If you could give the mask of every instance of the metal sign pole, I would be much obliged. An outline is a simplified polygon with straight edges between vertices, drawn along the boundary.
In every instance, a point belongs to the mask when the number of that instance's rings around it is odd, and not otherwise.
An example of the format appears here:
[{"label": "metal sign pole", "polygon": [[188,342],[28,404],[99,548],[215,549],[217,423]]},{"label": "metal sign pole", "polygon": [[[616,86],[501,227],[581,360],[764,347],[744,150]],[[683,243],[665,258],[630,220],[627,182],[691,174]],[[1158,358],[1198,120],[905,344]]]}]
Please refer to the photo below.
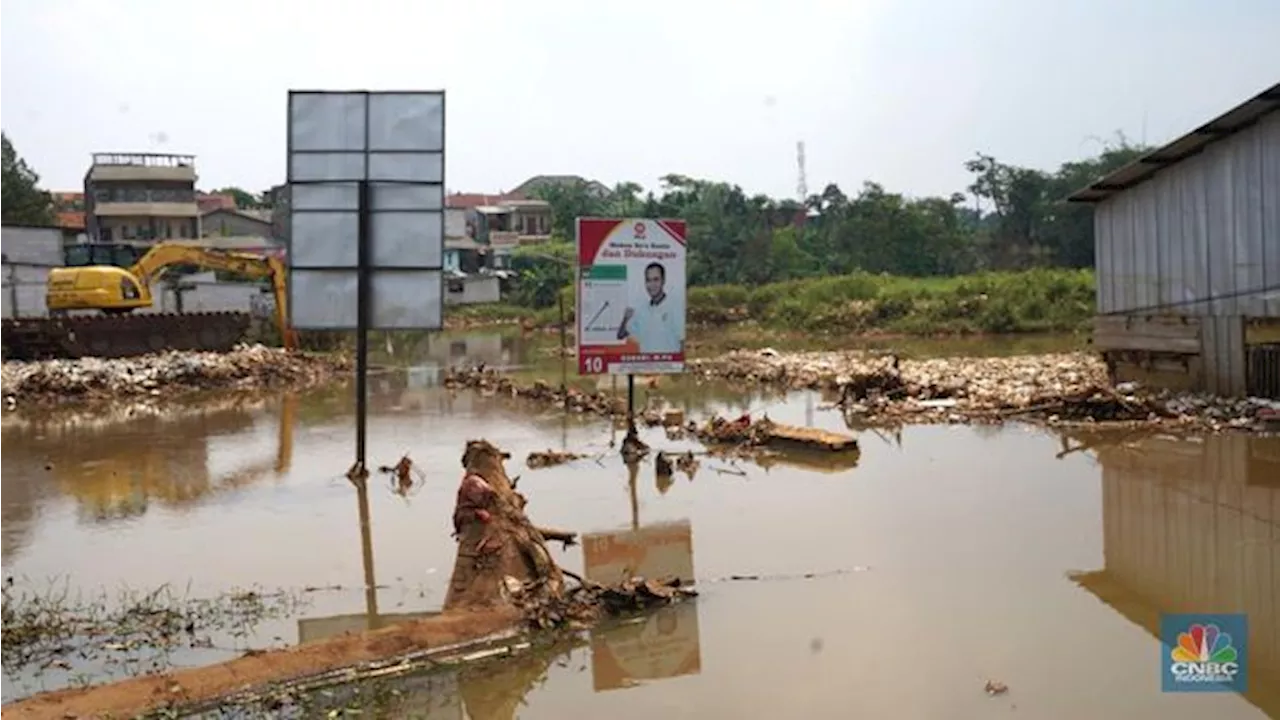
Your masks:
[{"label": "metal sign pole", "polygon": [[370,236],[371,232],[370,185],[366,179],[358,183],[357,225],[357,296],[356,369],[356,466],[362,485],[366,482],[368,474],[366,457],[367,437],[368,365],[368,332],[370,321]]},{"label": "metal sign pole", "polygon": [[634,439],[637,437],[637,430],[635,420],[635,387],[633,374],[627,374],[627,401],[628,405],[627,416],[628,427],[627,434],[627,438]]}]

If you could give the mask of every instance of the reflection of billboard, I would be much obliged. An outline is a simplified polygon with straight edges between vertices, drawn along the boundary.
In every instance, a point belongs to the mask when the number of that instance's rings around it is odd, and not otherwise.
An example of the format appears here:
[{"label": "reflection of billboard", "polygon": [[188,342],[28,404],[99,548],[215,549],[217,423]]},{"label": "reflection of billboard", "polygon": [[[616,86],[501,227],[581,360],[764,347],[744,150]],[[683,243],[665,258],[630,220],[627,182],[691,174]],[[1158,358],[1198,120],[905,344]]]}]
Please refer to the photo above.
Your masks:
[{"label": "reflection of billboard", "polygon": [[299,644],[321,640],[347,633],[358,633],[436,616],[440,612],[396,613],[387,613],[370,616],[367,612],[315,618],[300,618],[297,622]]},{"label": "reflection of billboard", "polygon": [[691,602],[661,609],[648,616],[645,622],[591,630],[592,669],[593,689],[597,692],[631,687],[641,682],[698,674],[701,668],[700,643],[696,603]]},{"label": "reflection of billboard", "polygon": [[691,583],[694,579],[693,554],[691,525],[687,520],[646,526],[636,530],[583,534],[584,577],[602,584],[614,584],[638,575],[648,578],[677,578]]}]

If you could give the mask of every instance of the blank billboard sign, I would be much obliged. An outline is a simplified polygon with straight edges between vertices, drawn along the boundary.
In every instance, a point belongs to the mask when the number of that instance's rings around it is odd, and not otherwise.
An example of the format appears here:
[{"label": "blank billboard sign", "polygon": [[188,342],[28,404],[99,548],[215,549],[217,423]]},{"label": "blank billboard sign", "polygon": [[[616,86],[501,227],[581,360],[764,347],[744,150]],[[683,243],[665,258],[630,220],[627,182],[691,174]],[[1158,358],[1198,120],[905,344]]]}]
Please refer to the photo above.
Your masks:
[{"label": "blank billboard sign", "polygon": [[370,284],[369,329],[441,329],[443,305],[444,172],[445,92],[290,91],[288,98],[288,172],[291,229],[289,247],[291,323],[297,329],[355,330],[357,326],[361,184],[367,184],[367,262]]}]

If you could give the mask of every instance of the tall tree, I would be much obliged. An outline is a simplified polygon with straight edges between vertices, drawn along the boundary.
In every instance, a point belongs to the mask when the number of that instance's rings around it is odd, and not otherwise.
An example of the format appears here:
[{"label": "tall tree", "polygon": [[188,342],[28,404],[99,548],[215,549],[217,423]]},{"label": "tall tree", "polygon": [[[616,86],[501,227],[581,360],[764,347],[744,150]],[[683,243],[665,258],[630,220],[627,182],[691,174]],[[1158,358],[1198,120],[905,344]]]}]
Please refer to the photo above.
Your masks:
[{"label": "tall tree", "polygon": [[3,225],[53,225],[55,215],[52,195],[39,187],[39,176],[18,154],[7,135],[0,131],[0,141],[2,145],[2,174],[0,189],[2,196],[1,210]]}]

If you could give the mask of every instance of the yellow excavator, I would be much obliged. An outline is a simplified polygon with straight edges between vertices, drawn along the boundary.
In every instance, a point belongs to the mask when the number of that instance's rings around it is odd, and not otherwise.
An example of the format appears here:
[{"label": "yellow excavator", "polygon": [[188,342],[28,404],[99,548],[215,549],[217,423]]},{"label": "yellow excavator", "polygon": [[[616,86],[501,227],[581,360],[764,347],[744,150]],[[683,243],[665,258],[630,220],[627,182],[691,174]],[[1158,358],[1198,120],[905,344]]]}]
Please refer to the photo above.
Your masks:
[{"label": "yellow excavator", "polygon": [[[276,322],[285,348],[296,348],[297,335],[288,325],[286,265],[277,257],[177,242],[163,242],[150,247],[128,267],[111,264],[92,264],[54,268],[48,274],[46,300],[50,317],[5,319],[3,329],[4,356],[19,359],[131,356],[172,349],[226,351],[242,340],[251,322],[250,312],[136,313],[131,311],[153,307],[152,285],[166,269],[182,266],[233,273],[248,278],[269,279],[274,293]],[[96,311],[101,314],[78,315],[72,311]],[[70,262],[71,252],[84,248],[74,246],[67,251]]]}]

